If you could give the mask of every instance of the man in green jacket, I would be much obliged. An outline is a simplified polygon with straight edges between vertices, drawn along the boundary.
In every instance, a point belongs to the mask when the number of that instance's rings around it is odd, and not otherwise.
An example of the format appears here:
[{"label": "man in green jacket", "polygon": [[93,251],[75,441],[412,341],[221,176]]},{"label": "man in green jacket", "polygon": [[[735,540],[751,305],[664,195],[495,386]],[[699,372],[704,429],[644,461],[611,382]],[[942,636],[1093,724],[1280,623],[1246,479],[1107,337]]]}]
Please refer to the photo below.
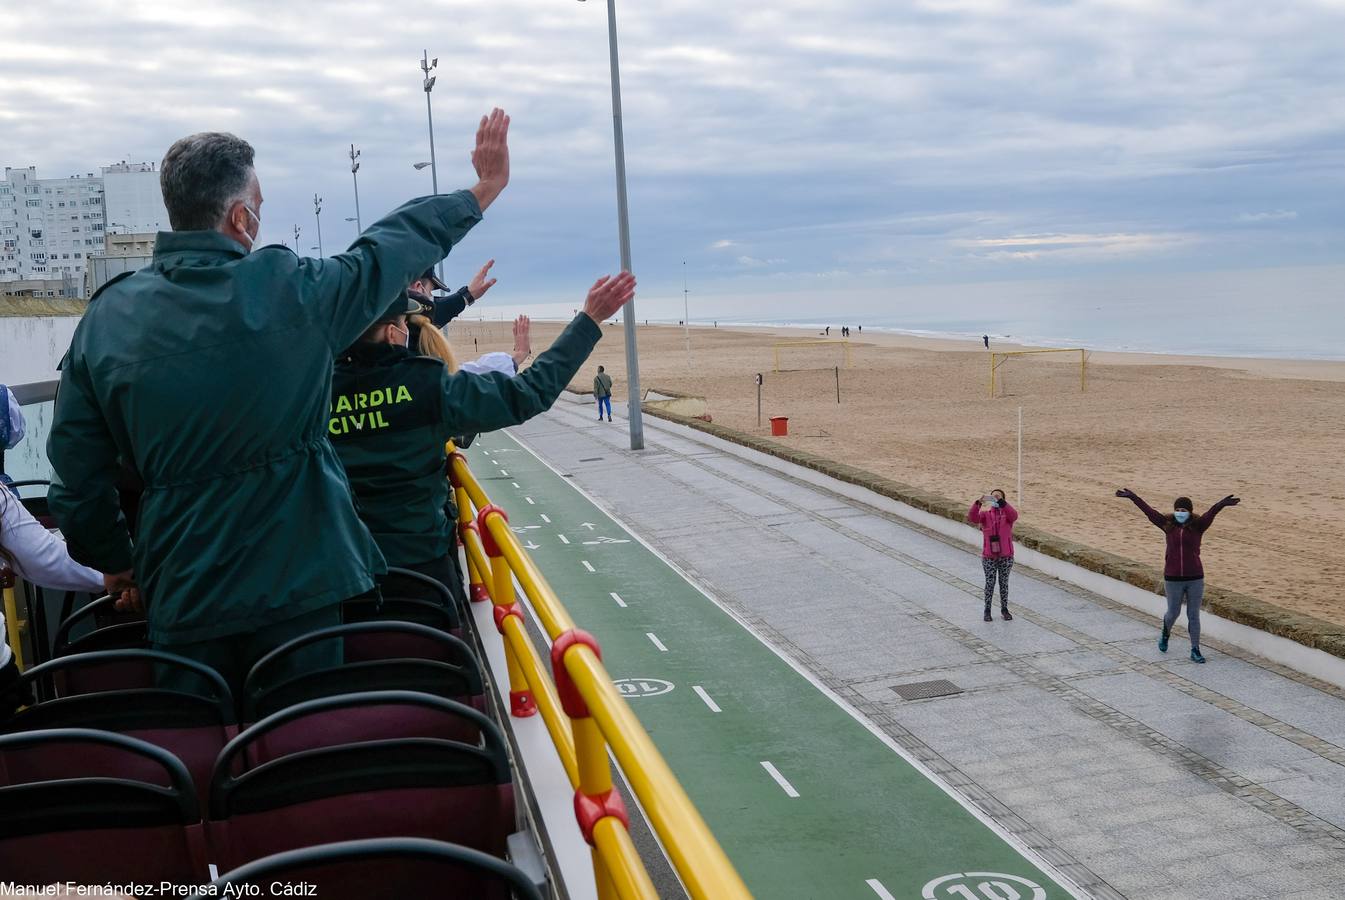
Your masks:
[{"label": "man in green jacket", "polygon": [[[256,658],[293,636],[339,622],[339,603],[370,590],[385,561],[356,514],[343,469],[327,437],[332,368],[336,355],[354,342],[419,273],[451,250],[509,182],[508,118],[499,109],[481,120],[472,160],[480,181],[471,190],[413,200],[367,229],[346,252],[328,259],[302,259],[283,247],[256,248],[262,198],[249,144],[229,134],[197,134],[174,143],[162,163],[161,184],[173,231],[159,234],[151,266],[108,283],[91,302],[64,361],[47,448],[54,472],[49,504],[77,560],[140,587],[153,646],[213,665],[236,687]],[[134,547],[113,488],[120,461],[134,469],[145,485]],[[327,664],[339,648],[299,664]]]},{"label": "man in green jacket", "polygon": [[437,579],[458,593],[462,587],[456,564],[455,524],[445,510],[451,498],[446,471],[445,444],[457,434],[494,430],[523,422],[549,408],[587,359],[602,334],[597,323],[615,314],[633,296],[635,280],[630,273],[599,279],[588,293],[583,309],[531,366],[511,378],[503,373],[451,373],[440,359],[417,355],[408,348],[407,315],[420,311],[420,303],[408,297],[399,298],[336,363],[328,432],[354,489],[360,514],[390,566],[408,568]]}]

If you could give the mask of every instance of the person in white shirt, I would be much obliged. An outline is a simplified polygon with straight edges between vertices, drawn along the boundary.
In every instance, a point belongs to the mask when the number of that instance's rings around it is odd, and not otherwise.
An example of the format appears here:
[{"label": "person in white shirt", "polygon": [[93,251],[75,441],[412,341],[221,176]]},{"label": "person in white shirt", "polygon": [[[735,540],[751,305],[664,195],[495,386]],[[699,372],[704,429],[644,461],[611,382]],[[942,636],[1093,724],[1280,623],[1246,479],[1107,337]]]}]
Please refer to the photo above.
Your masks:
[{"label": "person in white shirt", "polygon": [[[99,594],[106,593],[111,587],[111,578],[71,560],[64,541],[43,527],[8,489],[0,487],[0,565],[32,584],[55,590],[68,590]],[[5,694],[6,689],[20,676],[13,655],[6,639],[7,633],[2,607],[0,610],[0,717],[10,715],[20,698]]]}]

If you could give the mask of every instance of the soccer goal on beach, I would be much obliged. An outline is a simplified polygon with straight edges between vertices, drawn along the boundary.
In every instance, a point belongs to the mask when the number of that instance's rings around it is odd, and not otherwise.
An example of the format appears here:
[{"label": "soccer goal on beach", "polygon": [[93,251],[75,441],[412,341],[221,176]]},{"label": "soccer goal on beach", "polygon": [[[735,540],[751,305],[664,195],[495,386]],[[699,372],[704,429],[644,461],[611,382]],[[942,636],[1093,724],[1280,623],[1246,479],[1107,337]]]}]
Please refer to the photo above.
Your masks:
[{"label": "soccer goal on beach", "polygon": [[[850,342],[846,339],[822,339],[796,340],[777,342],[772,345],[774,356],[774,372],[821,368],[832,368],[838,365],[849,369],[852,365]],[[791,368],[781,369],[782,360],[789,364]]]},{"label": "soccer goal on beach", "polygon": [[991,398],[1005,393],[1007,389],[1007,370],[1001,368],[1012,360],[1031,357],[1035,359],[1041,354],[1078,354],[1078,380],[1080,392],[1085,392],[1087,385],[1087,365],[1088,351],[1083,348],[1050,348],[1013,351],[994,351],[990,352],[989,394]]}]

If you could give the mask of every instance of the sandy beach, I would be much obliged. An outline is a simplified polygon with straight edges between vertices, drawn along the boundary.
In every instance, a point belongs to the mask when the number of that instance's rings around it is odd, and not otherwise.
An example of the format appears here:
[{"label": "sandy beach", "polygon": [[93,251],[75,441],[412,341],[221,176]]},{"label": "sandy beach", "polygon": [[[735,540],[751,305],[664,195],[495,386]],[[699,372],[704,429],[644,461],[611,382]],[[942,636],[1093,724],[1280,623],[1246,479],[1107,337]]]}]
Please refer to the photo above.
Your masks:
[{"label": "sandy beach", "polygon": [[[788,415],[790,434],[780,441],[952,498],[971,499],[999,486],[1014,500],[1017,490],[1017,421],[1021,406],[1024,426],[1021,511],[1023,523],[1154,566],[1162,566],[1163,537],[1130,503],[1113,497],[1116,487],[1130,487],[1162,511],[1181,493],[1193,497],[1198,512],[1229,492],[1243,497],[1242,506],[1223,512],[1205,539],[1203,557],[1209,582],[1345,626],[1345,470],[1340,461],[1345,442],[1345,363],[1095,352],[1088,360],[1087,392],[1080,392],[1078,354],[1044,354],[1012,359],[1001,368],[1003,396],[988,397],[990,360],[982,345],[881,333],[854,334],[849,341],[851,365],[845,368],[841,344],[786,347],[774,373],[775,343],[822,337],[813,331],[763,328],[690,328],[690,362],[680,326],[646,326],[639,329],[642,386],[705,397],[714,422],[757,435],[769,434],[768,416]],[[604,326],[605,337],[574,387],[588,390],[599,362],[614,376],[617,399],[625,400],[625,365],[620,327]],[[451,326],[450,337],[462,352],[508,349],[508,324],[465,322]],[[560,329],[560,323],[534,323],[534,349],[543,349]],[[764,374],[762,426],[758,428],[754,374]],[[834,366],[841,365],[839,405]]]}]

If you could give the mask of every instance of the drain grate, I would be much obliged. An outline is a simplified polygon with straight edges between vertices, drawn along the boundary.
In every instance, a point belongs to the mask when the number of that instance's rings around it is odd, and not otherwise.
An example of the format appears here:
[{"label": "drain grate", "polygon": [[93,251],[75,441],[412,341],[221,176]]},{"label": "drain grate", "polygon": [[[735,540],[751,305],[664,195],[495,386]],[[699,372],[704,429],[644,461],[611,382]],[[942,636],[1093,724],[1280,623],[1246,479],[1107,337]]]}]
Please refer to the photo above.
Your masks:
[{"label": "drain grate", "polygon": [[955,695],[961,693],[962,689],[950,681],[941,679],[932,681],[918,682],[898,685],[894,685],[890,688],[905,700],[916,700]]}]

